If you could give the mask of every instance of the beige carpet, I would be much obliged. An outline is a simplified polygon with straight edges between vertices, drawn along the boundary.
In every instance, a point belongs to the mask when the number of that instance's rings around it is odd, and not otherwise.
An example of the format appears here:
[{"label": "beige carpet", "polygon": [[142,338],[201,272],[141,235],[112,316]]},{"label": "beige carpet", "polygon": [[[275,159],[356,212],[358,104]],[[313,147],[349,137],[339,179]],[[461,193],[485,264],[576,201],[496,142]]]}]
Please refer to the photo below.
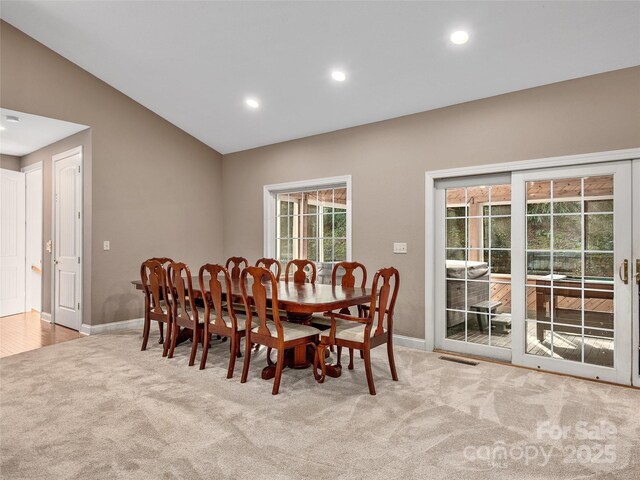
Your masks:
[{"label": "beige carpet", "polygon": [[[189,344],[180,345],[176,359],[162,359],[156,342],[147,352],[139,352],[140,334],[131,332],[114,335],[93,336],[0,359],[1,401],[0,405],[1,473],[2,479],[195,479],[242,478],[301,479],[405,478],[498,479],[640,478],[640,391],[487,363],[472,367],[439,360],[438,355],[397,347],[396,354],[400,382],[391,382],[384,349],[378,348],[373,361],[378,396],[368,395],[362,362],[357,358],[355,370],[318,386],[309,370],[285,370],[279,396],[271,397],[271,382],[258,377],[265,360],[263,353],[253,360],[248,384],[239,384],[241,360],[234,379],[226,380],[227,345],[214,342],[207,370],[186,367]],[[546,420],[551,427],[564,428],[564,439],[554,440],[536,427]],[[581,438],[586,431],[605,435],[596,439]]]}]

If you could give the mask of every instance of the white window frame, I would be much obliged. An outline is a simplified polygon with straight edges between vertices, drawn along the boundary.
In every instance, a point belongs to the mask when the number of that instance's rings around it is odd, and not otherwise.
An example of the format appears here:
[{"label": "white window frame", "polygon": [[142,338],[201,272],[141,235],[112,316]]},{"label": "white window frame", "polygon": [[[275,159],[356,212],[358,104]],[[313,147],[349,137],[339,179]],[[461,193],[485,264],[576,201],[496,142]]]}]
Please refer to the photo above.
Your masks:
[{"label": "white window frame", "polygon": [[267,185],[263,186],[263,253],[265,257],[272,258],[276,258],[276,201],[278,193],[284,193],[299,190],[307,190],[316,189],[321,190],[331,188],[346,188],[346,214],[347,218],[346,233],[346,261],[351,261],[352,257],[352,176],[349,175],[305,180],[275,184]]}]

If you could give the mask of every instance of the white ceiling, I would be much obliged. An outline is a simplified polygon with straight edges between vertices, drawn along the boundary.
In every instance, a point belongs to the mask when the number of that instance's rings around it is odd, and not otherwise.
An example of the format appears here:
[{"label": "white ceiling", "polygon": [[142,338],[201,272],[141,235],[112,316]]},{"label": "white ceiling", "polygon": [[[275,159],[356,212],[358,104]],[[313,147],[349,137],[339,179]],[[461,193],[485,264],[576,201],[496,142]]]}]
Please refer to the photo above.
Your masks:
[{"label": "white ceiling", "polygon": [[[0,131],[0,154],[22,156],[26,155],[87,128],[87,126],[6,109],[0,107],[0,125],[5,129]],[[16,116],[21,120],[17,123],[6,122],[6,116]]]},{"label": "white ceiling", "polygon": [[[1,1],[0,17],[222,153],[227,153],[409,114],[509,92],[640,64],[640,2],[540,2],[221,2],[167,2]],[[455,46],[448,41],[451,31],[466,28],[471,38],[465,46]],[[349,77],[342,84],[331,81],[330,74],[333,68],[343,68]],[[243,104],[247,96],[256,96],[263,105],[256,111]]]}]

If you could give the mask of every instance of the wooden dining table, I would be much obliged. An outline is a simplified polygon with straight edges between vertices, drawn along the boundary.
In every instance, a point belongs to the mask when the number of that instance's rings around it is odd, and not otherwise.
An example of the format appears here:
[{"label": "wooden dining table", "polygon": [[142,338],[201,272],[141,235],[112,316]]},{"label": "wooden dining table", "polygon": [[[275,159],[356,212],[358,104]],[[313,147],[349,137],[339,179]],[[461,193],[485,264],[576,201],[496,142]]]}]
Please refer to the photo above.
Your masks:
[{"label": "wooden dining table", "polygon": [[[323,284],[297,283],[281,281],[278,284],[278,309],[286,311],[287,321],[311,325],[313,313],[321,313],[329,311],[336,311],[353,306],[369,304],[371,299],[371,290],[367,288],[353,287],[345,287]],[[314,350],[305,345],[287,351],[285,358],[285,367],[296,368],[307,368],[313,364]],[[241,292],[240,279],[232,279],[232,302],[241,302]],[[192,276],[194,298],[202,300],[203,296],[199,286],[199,281],[197,276]],[[274,378],[275,374],[275,366],[269,365],[262,370],[262,379]],[[339,367],[327,365],[327,376],[338,377],[341,373]],[[265,284],[268,303],[272,302],[271,284]],[[252,299],[251,279],[247,279],[247,292],[249,299]],[[130,282],[139,290],[143,290],[141,279]],[[225,282],[222,282],[223,296],[228,302]],[[189,334],[185,333],[180,337],[191,338]],[[206,276],[204,281],[210,280]]]}]

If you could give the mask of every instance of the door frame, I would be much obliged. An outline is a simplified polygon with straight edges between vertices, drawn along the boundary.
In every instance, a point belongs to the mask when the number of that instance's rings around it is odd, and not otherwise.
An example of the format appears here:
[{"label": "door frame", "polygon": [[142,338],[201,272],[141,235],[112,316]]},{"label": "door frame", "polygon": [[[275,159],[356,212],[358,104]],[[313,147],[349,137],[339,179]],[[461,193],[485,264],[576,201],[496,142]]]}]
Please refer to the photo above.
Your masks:
[{"label": "door frame", "polygon": [[50,265],[51,271],[51,323],[55,325],[55,305],[56,283],[55,260],[56,244],[55,246],[57,228],[56,207],[55,195],[56,193],[56,162],[77,154],[80,154],[80,195],[81,199],[79,203],[80,214],[79,243],[80,261],[79,278],[79,291],[77,295],[80,306],[79,311],[80,317],[79,332],[84,322],[84,309],[83,294],[84,280],[83,273],[85,260],[84,257],[84,163],[83,146],[78,146],[60,153],[52,156],[52,164],[51,162],[52,176],[52,226],[51,230],[53,246]]},{"label": "door frame", "polygon": [[436,180],[450,178],[502,173],[556,167],[565,167],[579,165],[584,165],[614,161],[640,159],[640,147],[637,148],[543,158],[448,169],[425,171],[425,290],[424,294],[425,302],[425,349],[432,352],[435,347],[436,321],[436,287],[438,280],[434,259],[441,253],[436,251],[436,236],[437,232],[436,219]]},{"label": "door frame", "polygon": [[[632,352],[633,352],[632,363],[632,384],[637,387],[640,387],[640,265],[636,264],[640,261],[640,191],[636,188],[632,193],[633,200],[632,211],[632,217],[634,245],[632,247],[632,253],[630,271],[630,277],[633,284],[632,296],[633,312],[632,319],[633,325],[632,329],[633,333]],[[640,185],[640,160],[636,159],[632,161],[632,185]]]},{"label": "door frame", "polygon": [[[30,271],[30,267],[26,253],[26,247],[29,242],[26,225],[28,222],[28,212],[26,208],[28,195],[29,195],[26,184],[26,178],[29,173],[40,170],[42,175],[41,194],[42,199],[44,199],[44,175],[43,162],[39,161],[21,168],[21,172],[25,173],[25,284],[26,293],[25,291],[25,311],[28,311],[29,289],[29,282],[27,279]],[[41,203],[40,207],[42,220],[40,225],[41,237],[40,253],[41,265],[44,260],[43,250],[44,240],[44,203]],[[40,314],[42,314],[43,300],[44,294],[43,290],[44,282],[44,277],[41,271],[40,282]]]},{"label": "door frame", "polygon": [[[515,318],[523,320],[512,323],[512,361],[514,365],[630,385],[631,375],[631,342],[632,320],[631,285],[623,283],[618,274],[618,267],[624,259],[630,260],[632,254],[631,203],[631,162],[627,160],[586,166],[556,167],[516,173],[512,175],[512,212],[514,207],[518,209],[518,213],[512,216],[512,244],[524,247],[512,250],[512,291],[518,291],[521,295],[512,295],[512,313]],[[526,182],[602,175],[614,175],[614,181],[614,279],[614,368],[555,358],[527,354],[525,348],[527,332],[525,322],[527,311],[525,290],[526,286],[526,195],[525,186]],[[629,199],[628,203],[617,199]]]}]

